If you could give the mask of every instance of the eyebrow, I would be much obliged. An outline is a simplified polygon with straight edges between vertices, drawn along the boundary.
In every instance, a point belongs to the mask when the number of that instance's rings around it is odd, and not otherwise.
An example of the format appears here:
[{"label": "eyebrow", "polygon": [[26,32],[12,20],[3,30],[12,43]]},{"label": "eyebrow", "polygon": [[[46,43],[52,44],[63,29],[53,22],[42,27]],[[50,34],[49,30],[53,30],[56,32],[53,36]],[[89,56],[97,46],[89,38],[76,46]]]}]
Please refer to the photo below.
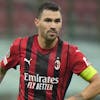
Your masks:
[{"label": "eyebrow", "polygon": [[[59,18],[57,18],[53,20],[56,22],[60,22],[62,20]],[[45,18],[44,21],[52,21],[52,18]]]},{"label": "eyebrow", "polygon": [[60,22],[61,20],[62,19],[58,18],[54,20],[57,22]]},{"label": "eyebrow", "polygon": [[44,21],[52,21],[52,19],[50,18],[45,18]]}]

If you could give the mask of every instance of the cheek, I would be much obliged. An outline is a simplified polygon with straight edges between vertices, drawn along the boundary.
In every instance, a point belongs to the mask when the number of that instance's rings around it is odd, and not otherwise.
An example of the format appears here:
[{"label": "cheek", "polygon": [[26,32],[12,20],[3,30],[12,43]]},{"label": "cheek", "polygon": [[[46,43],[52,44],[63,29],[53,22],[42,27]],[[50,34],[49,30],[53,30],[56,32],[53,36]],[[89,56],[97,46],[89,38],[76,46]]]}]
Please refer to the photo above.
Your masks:
[{"label": "cheek", "polygon": [[62,27],[62,23],[60,23],[59,25],[60,29]]},{"label": "cheek", "polygon": [[62,27],[62,25],[58,25],[57,28],[58,31],[60,31]]},{"label": "cheek", "polygon": [[41,29],[45,32],[49,30],[49,25],[45,24],[44,23],[41,27]]},{"label": "cheek", "polygon": [[46,33],[47,29],[44,25],[41,25],[39,28],[40,32],[42,33]]},{"label": "cheek", "polygon": [[44,26],[45,25],[41,24],[39,26],[40,31],[43,30],[44,30]]},{"label": "cheek", "polygon": [[40,26],[41,29],[45,29],[46,27],[47,26],[43,23],[41,23]]}]

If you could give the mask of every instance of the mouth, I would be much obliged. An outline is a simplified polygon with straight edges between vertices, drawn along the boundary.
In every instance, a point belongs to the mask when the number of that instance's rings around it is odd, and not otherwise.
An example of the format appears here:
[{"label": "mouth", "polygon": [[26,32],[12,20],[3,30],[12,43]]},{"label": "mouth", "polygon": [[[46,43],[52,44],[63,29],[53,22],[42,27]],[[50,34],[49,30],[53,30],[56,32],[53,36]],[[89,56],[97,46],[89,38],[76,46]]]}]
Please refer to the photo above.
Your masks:
[{"label": "mouth", "polygon": [[53,32],[50,32],[49,35],[50,37],[54,37],[57,36],[57,33]]},{"label": "mouth", "polygon": [[58,33],[55,31],[49,31],[47,32],[51,34],[49,35],[56,35]]},{"label": "mouth", "polygon": [[50,32],[50,35],[56,35],[58,33],[54,32]]}]

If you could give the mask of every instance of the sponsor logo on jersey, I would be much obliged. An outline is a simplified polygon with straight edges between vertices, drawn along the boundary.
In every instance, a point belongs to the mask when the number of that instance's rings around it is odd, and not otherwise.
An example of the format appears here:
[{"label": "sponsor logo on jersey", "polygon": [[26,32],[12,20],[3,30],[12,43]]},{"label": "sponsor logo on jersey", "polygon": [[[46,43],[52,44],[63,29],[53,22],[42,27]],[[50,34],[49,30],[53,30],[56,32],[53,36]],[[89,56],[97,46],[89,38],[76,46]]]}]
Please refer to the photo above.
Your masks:
[{"label": "sponsor logo on jersey", "polygon": [[29,59],[24,58],[24,61],[27,62],[30,67],[30,63],[32,59],[28,60]]},{"label": "sponsor logo on jersey", "polygon": [[53,89],[53,85],[58,84],[59,80],[60,79],[56,77],[56,78],[48,76],[49,77],[45,76],[42,76],[38,74],[34,75],[32,75],[28,73],[24,73],[24,80],[28,82],[27,87],[28,88],[38,90],[52,90]]}]

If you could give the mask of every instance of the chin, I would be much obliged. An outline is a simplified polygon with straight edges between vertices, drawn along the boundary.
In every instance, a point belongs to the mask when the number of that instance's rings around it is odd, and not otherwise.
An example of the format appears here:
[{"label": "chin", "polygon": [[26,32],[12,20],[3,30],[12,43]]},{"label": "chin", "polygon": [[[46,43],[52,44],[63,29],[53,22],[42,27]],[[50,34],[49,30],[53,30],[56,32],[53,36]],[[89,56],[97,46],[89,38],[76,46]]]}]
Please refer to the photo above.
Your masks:
[{"label": "chin", "polygon": [[50,36],[47,38],[50,40],[54,40],[58,37],[54,35]]},{"label": "chin", "polygon": [[47,41],[52,42],[56,40],[56,38],[48,38]]}]

